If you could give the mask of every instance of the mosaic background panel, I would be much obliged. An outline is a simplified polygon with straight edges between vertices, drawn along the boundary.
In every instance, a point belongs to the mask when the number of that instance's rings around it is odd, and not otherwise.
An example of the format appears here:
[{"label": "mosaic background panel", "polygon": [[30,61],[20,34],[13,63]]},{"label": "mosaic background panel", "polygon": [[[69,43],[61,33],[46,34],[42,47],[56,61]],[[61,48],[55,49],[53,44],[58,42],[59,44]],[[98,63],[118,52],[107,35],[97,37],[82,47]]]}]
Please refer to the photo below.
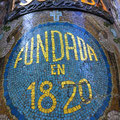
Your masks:
[{"label": "mosaic background panel", "polygon": [[[105,55],[101,47],[95,38],[83,28],[77,26],[69,23],[60,23],[49,23],[37,26],[27,33],[21,38],[13,49],[6,67],[4,78],[5,78],[4,85],[4,95],[6,99],[7,103],[11,109],[11,113],[15,115],[19,119],[25,118],[30,119],[40,119],[39,116],[41,116],[41,119],[81,119],[93,119],[93,118],[97,119],[101,116],[108,105],[110,100],[112,87],[111,78],[110,68]],[[40,85],[46,81],[49,81],[53,85],[52,87],[48,86],[43,87],[44,90],[51,88],[50,92],[52,97],[53,95],[57,102],[55,109],[51,112],[49,114],[44,112],[39,109],[40,97],[45,93],[40,91]],[[80,92],[78,91],[80,87],[78,83],[83,78],[87,80],[91,87],[92,91],[92,97],[89,104],[87,104],[81,100]],[[45,31],[48,31],[47,38],[48,38],[49,58],[48,62],[46,62],[45,53],[43,55],[41,47],[39,50],[39,65],[36,61],[37,55],[36,57],[37,45],[37,40],[38,40],[36,36],[39,34],[45,47]],[[84,61],[81,60],[80,55],[80,49],[78,45],[77,35],[85,41],[80,44],[82,45],[82,50],[85,49],[84,42],[88,50],[88,44],[96,52],[92,56],[92,60],[90,60],[90,54],[87,50],[87,59]],[[74,87],[77,88],[76,93],[74,97],[68,105],[68,109],[80,104],[81,108],[79,109],[76,107],[77,110],[71,109],[75,112],[64,114],[64,107],[67,102],[72,94]],[[53,41],[51,35],[51,31],[58,31],[61,33],[55,33],[54,37],[55,47],[55,51],[56,58],[59,58],[64,50],[64,56],[60,61],[53,62],[53,48],[54,50]],[[53,102],[50,96],[46,97],[41,101],[42,108],[48,109],[52,107]],[[82,85],[82,91],[83,89],[82,95],[85,100],[89,101],[90,92],[87,85],[84,81]],[[35,99],[34,101],[35,109],[31,109],[31,91],[33,87],[30,87],[31,85],[35,81],[35,89]],[[32,49],[33,49],[33,62],[29,65],[25,65],[25,55],[28,44],[28,62],[31,61],[30,57]],[[60,66],[65,65],[65,74],[57,74],[58,69],[57,67],[58,63]],[[69,60],[67,60],[68,53],[66,53],[66,45],[67,45],[66,41],[65,34],[68,34],[67,38],[69,47],[74,50],[69,50]],[[18,58],[22,58],[17,64],[16,69],[14,66],[18,54],[23,46],[24,49]],[[69,81],[74,81],[75,84],[65,85],[63,89],[61,86],[63,81]],[[64,46],[62,53],[61,51],[60,35],[62,35],[63,45]],[[51,69],[51,65],[55,64],[53,73],[56,75],[52,75]],[[32,46],[32,37],[34,37],[33,48],[30,46]],[[75,55],[75,50],[77,51],[77,55]],[[71,35],[67,33],[72,33],[72,38]],[[96,53],[97,58],[94,57]],[[75,48],[75,44],[76,42],[76,50]],[[28,86],[31,89],[29,91]],[[75,40],[74,42],[74,38],[75,36]],[[77,58],[78,55],[78,61]]]}]

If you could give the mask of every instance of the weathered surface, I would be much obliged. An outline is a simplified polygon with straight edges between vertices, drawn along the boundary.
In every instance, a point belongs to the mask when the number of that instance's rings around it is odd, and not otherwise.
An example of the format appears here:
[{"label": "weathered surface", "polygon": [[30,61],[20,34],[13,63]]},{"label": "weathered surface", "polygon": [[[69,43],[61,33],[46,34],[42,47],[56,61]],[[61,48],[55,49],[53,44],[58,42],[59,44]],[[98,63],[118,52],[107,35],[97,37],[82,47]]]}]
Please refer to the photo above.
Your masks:
[{"label": "weathered surface", "polygon": [[[0,119],[6,120],[11,119],[47,119],[74,119],[78,120],[80,119],[84,120],[89,119],[98,119],[119,120],[120,116],[120,70],[120,42],[119,21],[119,17],[116,18],[114,24],[111,24],[107,21],[102,18],[86,13],[78,11],[56,10],[46,10],[44,11],[27,14],[16,19],[10,22],[5,25],[1,24],[0,39],[0,108]],[[37,34],[39,34],[43,43],[44,51],[39,45],[39,52],[36,50],[38,49],[37,42]],[[69,99],[72,101],[68,104],[68,109],[76,107],[68,112],[70,113],[65,112],[64,108]],[[89,49],[88,45],[94,50],[95,54],[93,54],[91,60],[90,57]],[[74,46],[74,49],[69,50],[69,54],[65,51],[67,51],[67,37],[69,47]],[[77,36],[85,41],[81,40],[82,52],[80,52],[80,46]],[[47,52],[45,41],[48,37],[48,60],[47,57]],[[42,91],[42,86],[44,90],[50,90],[50,95],[46,95],[45,91]],[[20,55],[18,60],[16,63],[16,59],[22,48],[24,48]],[[55,31],[55,30],[59,32],[54,33],[54,40],[52,39],[52,35],[51,31]],[[64,35],[68,33],[74,34],[72,38],[68,34],[66,39]],[[25,61],[26,52],[28,44],[28,48],[27,61]],[[32,58],[30,56],[33,48],[33,61],[31,62]],[[72,94],[75,95],[72,100],[70,98]],[[34,37],[33,46],[32,45],[32,37]],[[88,83],[85,80],[82,84],[82,79],[86,79]],[[58,69],[61,65],[62,71]],[[85,51],[87,56],[85,59]],[[48,111],[42,108],[49,109]],[[118,12],[115,14],[119,16]],[[73,38],[75,36],[75,43]],[[63,81],[70,81],[67,83]],[[45,35],[45,30],[46,31],[46,38]],[[61,44],[63,39],[63,45]],[[76,42],[76,48],[75,50],[75,44]],[[61,52],[62,46],[63,48]],[[83,57],[81,56],[83,53]],[[90,96],[92,93],[92,97]],[[44,112],[47,111],[48,113]]]}]

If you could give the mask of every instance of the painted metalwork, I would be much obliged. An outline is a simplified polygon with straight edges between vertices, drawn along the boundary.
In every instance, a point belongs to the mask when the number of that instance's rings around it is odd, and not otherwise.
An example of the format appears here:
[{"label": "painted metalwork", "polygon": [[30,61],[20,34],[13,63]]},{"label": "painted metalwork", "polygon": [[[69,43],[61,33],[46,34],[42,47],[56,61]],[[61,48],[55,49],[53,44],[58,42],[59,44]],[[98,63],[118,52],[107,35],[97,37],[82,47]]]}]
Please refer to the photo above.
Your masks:
[{"label": "painted metalwork", "polygon": [[26,15],[25,14],[37,11],[50,10],[56,10],[54,9],[61,10],[70,10],[74,11],[72,10],[82,11],[94,14],[98,16],[102,17],[107,20],[111,22],[112,24],[114,21],[114,20],[110,12],[109,11],[105,11],[105,10],[99,7],[99,4],[100,0],[97,3],[96,1],[96,5],[92,5],[86,4],[80,1],[74,2],[76,1],[64,0],[58,0],[52,1],[54,0],[48,0],[41,2],[37,0],[33,0],[35,1],[30,0],[33,1],[28,4],[24,6],[19,5],[11,12],[6,15],[5,22],[10,21],[22,15]]}]

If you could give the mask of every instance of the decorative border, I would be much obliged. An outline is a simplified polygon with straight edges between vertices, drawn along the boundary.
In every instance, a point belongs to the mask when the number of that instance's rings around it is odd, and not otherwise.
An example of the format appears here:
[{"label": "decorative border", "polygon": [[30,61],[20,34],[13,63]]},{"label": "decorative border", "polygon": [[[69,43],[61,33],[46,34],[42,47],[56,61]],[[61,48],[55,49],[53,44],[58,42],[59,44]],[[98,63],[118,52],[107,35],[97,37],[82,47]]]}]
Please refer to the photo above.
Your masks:
[{"label": "decorative border", "polygon": [[50,10],[56,10],[54,9],[61,10],[68,10],[77,11],[81,11],[93,14],[101,17],[107,20],[111,23],[114,23],[114,19],[110,13],[103,10],[95,6],[90,6],[92,5],[85,4],[79,1],[75,2],[71,1],[59,0],[58,2],[56,1],[50,1],[40,2],[36,0],[35,0],[26,6],[25,7],[19,6],[16,8],[15,9],[13,12],[7,14],[5,20],[5,22],[10,21],[14,19],[19,17],[20,16],[25,15],[25,14],[37,11]]},{"label": "decorative border", "polygon": [[3,83],[4,89],[4,96],[6,99],[6,104],[10,107],[11,111],[12,114],[16,116],[19,120],[26,120],[26,119],[23,114],[20,114],[17,109],[17,108],[12,105],[12,100],[10,99],[9,92],[7,87],[8,83],[7,77],[8,73],[8,69],[7,69],[9,66],[10,61],[9,60],[11,60],[13,56],[15,51],[16,51],[17,46],[21,43],[22,39],[26,34],[27,36],[27,33],[32,32],[38,27],[41,28],[45,26],[60,25],[69,26],[73,27],[77,29],[81,29],[80,28],[88,35],[92,38],[93,38],[93,40],[99,48],[105,62],[107,70],[108,80],[108,85],[107,96],[104,101],[103,104],[104,105],[100,107],[94,115],[95,116],[91,116],[90,119],[91,120],[95,120],[100,118],[100,116],[102,116],[106,108],[107,107],[108,107],[111,96],[112,88],[112,83],[111,78],[110,67],[108,63],[107,58],[104,53],[102,49],[102,48],[99,43],[90,33],[85,30],[85,29],[73,24],[68,23],[68,22],[63,23],[55,22],[57,23],[53,23],[41,24],[35,27],[28,32],[24,34],[21,38],[17,43],[13,49],[9,58],[8,63],[6,64],[4,76],[4,85]]}]

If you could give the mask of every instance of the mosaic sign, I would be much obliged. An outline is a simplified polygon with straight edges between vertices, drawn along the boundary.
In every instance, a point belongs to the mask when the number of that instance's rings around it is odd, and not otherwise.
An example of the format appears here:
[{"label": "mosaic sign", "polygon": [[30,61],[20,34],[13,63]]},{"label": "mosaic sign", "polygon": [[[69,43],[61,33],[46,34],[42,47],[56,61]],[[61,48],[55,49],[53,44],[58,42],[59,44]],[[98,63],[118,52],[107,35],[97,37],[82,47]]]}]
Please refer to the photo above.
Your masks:
[{"label": "mosaic sign", "polygon": [[105,0],[20,0],[19,4],[18,1],[14,0],[13,1],[12,6],[12,10],[8,12],[8,13],[6,17],[6,21],[9,21],[14,19],[22,15],[26,15],[25,14],[37,11],[50,10],[56,10],[54,9],[61,10],[72,10],[88,12],[104,18],[112,23],[114,22],[114,20],[112,16],[110,10],[109,12],[110,8],[110,4],[108,4],[109,2]]},{"label": "mosaic sign", "polygon": [[11,113],[21,120],[26,119],[45,120],[63,120],[77,120],[84,119],[82,120],[91,119],[91,120],[98,119],[102,115],[109,103],[111,95],[111,91],[112,87],[110,69],[107,59],[102,48],[95,38],[88,32],[85,29],[69,23],[61,23],[57,22],[55,23],[49,23],[40,25],[32,29],[21,38],[17,43],[13,49],[5,68],[4,79],[4,95],[6,99],[6,104],[11,108]]}]

